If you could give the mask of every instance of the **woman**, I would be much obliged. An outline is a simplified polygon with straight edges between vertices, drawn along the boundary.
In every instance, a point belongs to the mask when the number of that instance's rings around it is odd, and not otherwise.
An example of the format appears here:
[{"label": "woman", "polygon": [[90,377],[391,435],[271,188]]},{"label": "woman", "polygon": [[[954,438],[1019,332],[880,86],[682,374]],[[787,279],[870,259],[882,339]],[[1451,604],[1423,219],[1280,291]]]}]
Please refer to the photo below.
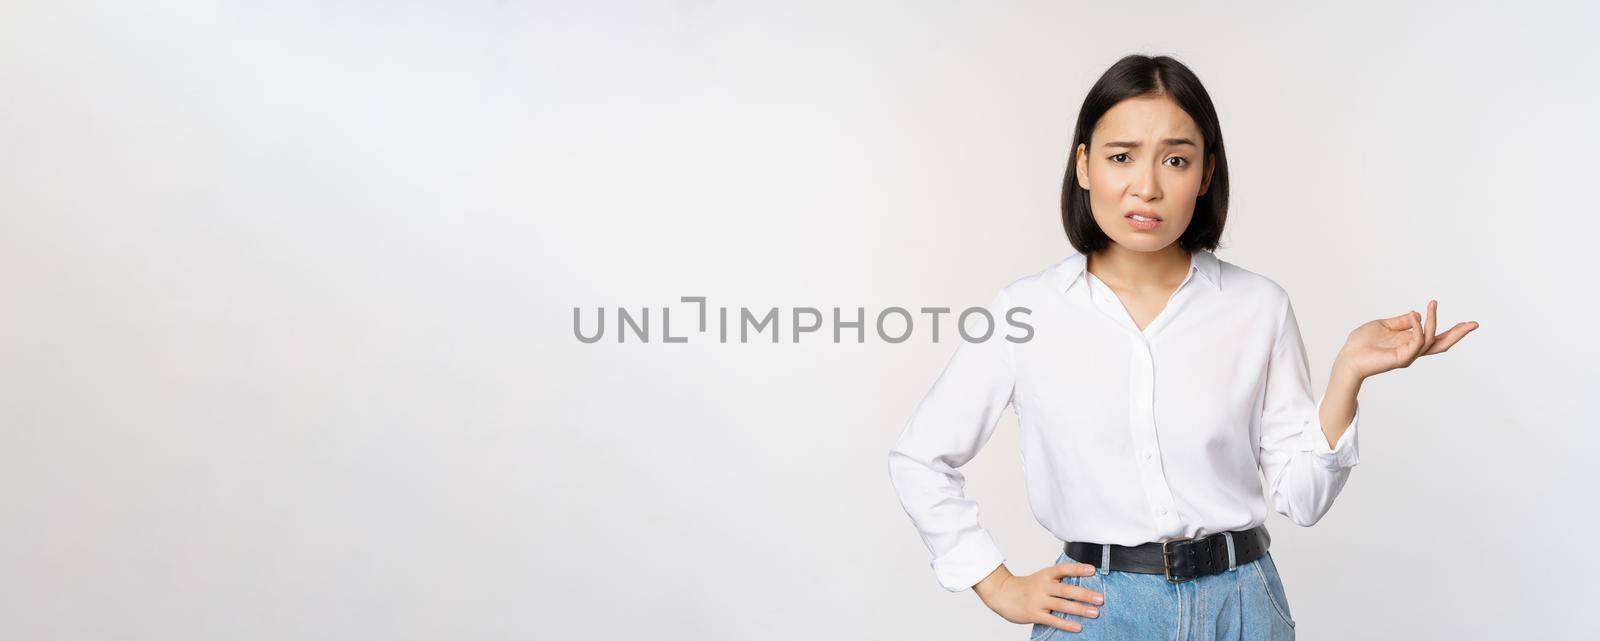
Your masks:
[{"label": "woman", "polygon": [[[888,454],[890,475],[903,506],[933,555],[932,566],[941,585],[952,592],[972,587],[986,605],[1008,621],[1031,624],[1034,640],[1077,632],[1085,639],[1293,639],[1295,622],[1267,545],[1265,487],[1273,509],[1304,527],[1326,514],[1358,461],[1358,391],[1366,378],[1445,351],[1479,325],[1468,321],[1435,336],[1435,301],[1428,301],[1426,321],[1415,311],[1365,323],[1352,331],[1334,361],[1327,390],[1313,400],[1306,354],[1289,296],[1275,281],[1215,257],[1228,203],[1227,163],[1220,125],[1208,94],[1190,69],[1168,57],[1126,56],[1092,87],[1079,114],[1062,195],[1063,225],[1077,255],[1005,286],[990,306],[992,316],[1025,307],[1035,333],[1024,341],[962,342]],[[959,468],[977,454],[1008,405],[1018,413],[1024,470],[1034,516],[1065,545],[1055,565],[1021,577],[1010,573],[993,538],[979,525],[977,504],[965,496]]]}]

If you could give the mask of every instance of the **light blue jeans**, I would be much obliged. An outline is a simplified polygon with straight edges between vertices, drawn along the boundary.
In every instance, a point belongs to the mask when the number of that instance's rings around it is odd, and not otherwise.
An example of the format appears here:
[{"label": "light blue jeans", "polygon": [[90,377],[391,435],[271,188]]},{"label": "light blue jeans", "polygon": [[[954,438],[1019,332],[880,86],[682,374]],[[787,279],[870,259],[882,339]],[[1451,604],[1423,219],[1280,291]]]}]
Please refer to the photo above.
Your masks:
[{"label": "light blue jeans", "polygon": [[[1080,586],[1105,595],[1098,618],[1052,612],[1056,616],[1080,623],[1082,632],[1069,632],[1041,624],[1032,624],[1030,641],[1167,641],[1281,641],[1294,639],[1294,623],[1284,588],[1269,551],[1263,557],[1223,572],[1178,583],[1169,583],[1163,575],[1101,570],[1092,576],[1063,576],[1061,583]],[[1055,563],[1083,562],[1062,553]]]}]

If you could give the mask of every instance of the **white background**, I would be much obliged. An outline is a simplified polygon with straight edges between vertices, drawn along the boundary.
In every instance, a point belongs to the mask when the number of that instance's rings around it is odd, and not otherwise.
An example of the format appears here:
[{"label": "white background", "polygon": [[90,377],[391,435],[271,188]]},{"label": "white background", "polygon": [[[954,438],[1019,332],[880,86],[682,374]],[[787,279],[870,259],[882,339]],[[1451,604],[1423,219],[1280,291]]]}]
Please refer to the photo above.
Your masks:
[{"label": "white background", "polygon": [[[919,331],[909,342],[721,344],[702,334],[684,344],[580,343],[572,334],[572,308],[675,306],[675,335],[691,327],[681,295],[735,308],[977,306],[1011,280],[1053,264],[1071,251],[1057,220],[1060,181],[1076,109],[1098,74],[1126,53],[1171,54],[1197,71],[1219,108],[1232,166],[1233,205],[1219,256],[1284,284],[1296,304],[1319,392],[1344,334],[1362,322],[1440,303],[1441,329],[1471,319],[1483,326],[1451,352],[1369,380],[1362,393],[1363,460],[1332,512],[1312,529],[1273,515],[1274,550],[1303,639],[1578,639],[1594,596],[1596,464],[1595,207],[1600,12],[1591,5],[1303,7],[966,2],[737,3],[465,2],[75,3],[32,1],[0,5],[0,639],[1024,639],[1030,630],[996,617],[971,592],[945,593],[887,478],[885,453],[955,347]],[[1031,517],[1024,494],[1011,414],[965,473],[1013,573],[1030,573],[1054,560],[1060,547]]]}]

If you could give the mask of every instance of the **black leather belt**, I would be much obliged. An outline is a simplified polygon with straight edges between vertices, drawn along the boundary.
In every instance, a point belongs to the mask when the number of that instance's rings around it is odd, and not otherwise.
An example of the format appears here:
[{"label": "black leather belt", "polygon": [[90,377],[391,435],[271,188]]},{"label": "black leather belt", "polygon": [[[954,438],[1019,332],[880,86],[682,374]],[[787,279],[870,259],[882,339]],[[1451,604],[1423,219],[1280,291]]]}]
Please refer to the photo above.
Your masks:
[{"label": "black leather belt", "polygon": [[[1234,553],[1234,566],[1241,566],[1264,556],[1270,544],[1270,536],[1263,525],[1247,530],[1213,534],[1199,538],[1179,538],[1161,542],[1151,542],[1136,546],[1110,545],[1110,570],[1152,574],[1163,574],[1169,582],[1177,583],[1225,571],[1229,568],[1229,554],[1225,534],[1232,534]],[[1070,558],[1099,568],[1102,560],[1103,544],[1078,542],[1065,542],[1064,551]]]}]

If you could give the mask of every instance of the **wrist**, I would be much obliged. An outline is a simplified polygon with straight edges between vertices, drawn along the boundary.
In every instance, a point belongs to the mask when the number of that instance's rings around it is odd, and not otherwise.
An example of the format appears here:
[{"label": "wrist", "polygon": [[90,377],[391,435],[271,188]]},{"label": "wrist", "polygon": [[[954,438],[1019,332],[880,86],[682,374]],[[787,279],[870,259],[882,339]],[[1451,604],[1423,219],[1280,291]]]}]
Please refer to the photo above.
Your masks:
[{"label": "wrist", "polygon": [[987,600],[989,596],[997,592],[1003,583],[1014,576],[1003,563],[998,566],[987,576],[972,587],[973,591],[982,599]]},{"label": "wrist", "polygon": [[1329,382],[1330,386],[1339,385],[1358,388],[1367,376],[1356,369],[1351,361],[1341,355],[1337,357],[1331,369]]}]

